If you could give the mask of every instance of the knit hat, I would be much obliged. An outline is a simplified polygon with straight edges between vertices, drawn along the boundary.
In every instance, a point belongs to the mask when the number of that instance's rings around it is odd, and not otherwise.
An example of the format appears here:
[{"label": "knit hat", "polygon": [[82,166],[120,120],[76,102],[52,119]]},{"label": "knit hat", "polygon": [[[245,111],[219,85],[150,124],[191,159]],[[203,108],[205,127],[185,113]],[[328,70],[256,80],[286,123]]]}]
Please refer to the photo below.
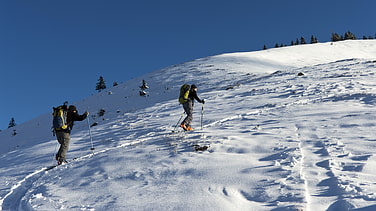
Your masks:
[{"label": "knit hat", "polygon": [[76,111],[76,106],[72,105],[70,105],[68,110],[71,111]]},{"label": "knit hat", "polygon": [[191,89],[193,89],[197,88],[197,86],[193,84],[191,85]]}]

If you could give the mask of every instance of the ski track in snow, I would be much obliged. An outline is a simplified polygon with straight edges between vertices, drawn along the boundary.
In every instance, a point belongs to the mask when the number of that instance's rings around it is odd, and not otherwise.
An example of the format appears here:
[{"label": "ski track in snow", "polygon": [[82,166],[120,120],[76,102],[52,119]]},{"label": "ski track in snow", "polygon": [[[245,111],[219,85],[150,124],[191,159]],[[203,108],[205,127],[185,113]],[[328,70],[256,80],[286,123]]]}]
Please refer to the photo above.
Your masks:
[{"label": "ski track in snow", "polygon": [[[82,155],[79,149],[72,147],[69,153],[79,155],[80,159],[48,171],[44,168],[37,170],[30,170],[18,181],[13,182],[9,190],[0,200],[1,210],[20,210],[61,209],[83,210],[112,209],[112,204],[117,204],[124,197],[110,194],[96,199],[97,205],[85,205],[83,198],[74,203],[68,199],[56,199],[60,193],[53,194],[46,190],[48,183],[58,191],[60,175],[72,168],[85,167],[86,163],[94,165],[93,159],[99,159],[115,153],[114,159],[125,160],[120,157],[122,151],[145,155],[150,162],[150,166],[138,167],[131,163],[123,164],[119,162],[120,167],[129,166],[122,176],[106,172],[101,165],[88,169],[83,176],[94,179],[78,181],[79,186],[91,187],[99,179],[114,181],[126,178],[128,182],[134,184],[127,189],[136,192],[151,183],[159,183],[165,190],[172,187],[156,178],[162,177],[174,184],[188,188],[187,193],[192,191],[209,200],[202,200],[198,196],[192,199],[200,202],[214,210],[217,202],[222,210],[252,208],[249,210],[295,210],[299,211],[322,210],[355,210],[360,207],[369,210],[376,209],[376,172],[369,165],[376,162],[371,150],[376,139],[368,132],[376,129],[374,121],[376,114],[373,108],[376,103],[376,86],[370,83],[375,76],[376,67],[373,61],[357,59],[348,59],[335,62],[300,68],[293,68],[262,76],[254,75],[234,74],[213,85],[213,89],[205,93],[208,104],[205,108],[204,129],[188,133],[171,133],[176,120],[168,126],[163,126],[160,119],[178,119],[182,108],[176,109],[172,102],[156,104],[152,107],[130,112],[117,112],[117,121],[97,120],[100,125],[92,128],[96,148],[95,155],[91,158],[91,154]],[[209,166],[195,166],[196,162],[201,163],[200,158],[222,162],[220,155],[228,155],[225,159],[232,161],[224,170]],[[202,77],[210,78],[211,70],[221,71],[214,65],[201,66],[196,64],[186,63],[185,67],[196,71]],[[191,182],[173,178],[179,174],[192,179],[219,174],[202,187],[193,187]],[[77,146],[86,140],[79,140],[86,132],[80,132],[78,125],[72,140],[77,139]],[[164,207],[168,210],[180,208],[189,210],[200,206],[181,203],[179,207]],[[209,146],[208,150],[201,152],[193,152],[193,145]],[[226,171],[236,172],[231,181],[221,177]],[[166,158],[156,158],[155,153],[168,152]],[[173,169],[176,164],[187,165],[186,169]],[[150,202],[144,208],[158,207],[157,203]],[[128,207],[135,210],[138,206],[128,201]],[[195,116],[196,122],[200,117],[197,105]],[[221,105],[232,103],[231,110]],[[305,76],[297,77],[297,72],[303,72]],[[178,200],[171,195],[170,201]],[[194,153],[198,158],[194,158],[190,153]],[[160,200],[165,200],[160,192]],[[229,73],[223,68],[224,75]],[[339,102],[348,104],[343,107]],[[177,111],[173,116],[169,113]],[[232,86],[227,90],[222,89]]]},{"label": "ski track in snow", "polygon": [[[305,210],[310,210],[317,209],[318,205],[322,204],[321,210],[328,208],[328,204],[321,202],[325,201],[324,197],[337,199],[337,201],[329,207],[329,210],[356,208],[344,198],[357,198],[369,201],[375,201],[376,197],[372,191],[365,191],[366,187],[375,183],[355,184],[351,183],[351,177],[357,174],[353,172],[360,172],[370,156],[369,154],[356,156],[351,156],[351,152],[346,152],[345,145],[337,141],[331,144],[331,140],[321,140],[317,135],[317,129],[307,132],[306,128],[311,129],[316,125],[312,122],[306,125],[300,124],[295,124],[297,148],[289,148],[281,152],[271,156],[270,160],[281,157],[287,160],[286,164],[294,169],[296,165],[295,174],[290,174],[287,178],[295,183],[300,183],[304,185],[305,191],[304,195],[306,199],[301,201],[307,203]],[[318,103],[357,99],[364,99],[365,104],[374,103],[374,98],[373,94],[360,93],[354,93],[353,89],[349,90],[341,87],[353,87],[355,82],[351,81],[344,85],[342,79],[339,83],[332,83],[326,90],[328,93],[324,96],[316,96],[317,91],[318,87],[310,87],[304,90],[301,95],[310,95],[310,91],[314,97],[284,104],[279,106],[275,105],[267,105],[262,109],[244,114],[239,114],[213,122],[208,126],[230,122],[236,119],[241,119],[250,115],[260,115],[271,110],[291,109],[295,106]],[[342,171],[353,173],[348,176],[344,176],[335,170],[339,168]],[[352,161],[348,163],[342,162],[336,163],[340,159],[348,158]],[[340,75],[328,76],[329,77],[354,77],[351,75],[347,76],[344,74]],[[322,178],[323,175],[327,177],[321,181],[316,181],[319,174]],[[347,117],[357,116],[361,114],[352,114],[343,116]],[[328,156],[330,159],[322,161],[322,156]],[[304,162],[304,157],[310,157],[309,162]],[[312,166],[316,167],[317,171],[312,172]],[[305,166],[309,166],[310,170],[307,173]],[[344,127],[357,127],[350,124]],[[281,161],[275,160],[278,164],[276,165],[281,165]],[[297,207],[297,209],[303,209],[304,205]],[[326,72],[335,72],[332,68]],[[331,91],[336,91],[335,95],[331,95]],[[311,160],[316,160],[316,163],[308,163],[313,161]],[[309,121],[304,118],[301,122]],[[356,59],[354,63],[360,63]],[[367,72],[373,75],[373,71]],[[362,73],[366,77],[370,75]],[[371,122],[370,126],[375,126]],[[304,134],[308,132],[308,137]],[[335,162],[330,162],[335,159]],[[288,182],[284,181],[285,185]],[[353,72],[350,74],[357,74]],[[320,87],[324,85],[319,84]],[[321,125],[318,127],[325,127]],[[371,175],[366,176],[371,177]]]}]

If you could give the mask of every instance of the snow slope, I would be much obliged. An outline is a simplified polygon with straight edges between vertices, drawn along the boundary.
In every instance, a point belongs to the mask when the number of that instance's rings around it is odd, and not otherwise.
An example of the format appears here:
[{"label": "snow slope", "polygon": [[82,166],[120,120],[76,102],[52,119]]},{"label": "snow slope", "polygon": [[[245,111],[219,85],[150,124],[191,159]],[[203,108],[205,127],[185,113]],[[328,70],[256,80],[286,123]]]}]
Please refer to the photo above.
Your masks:
[{"label": "snow slope", "polygon": [[[95,148],[92,152],[87,122],[77,122],[73,131],[67,159],[77,158],[68,164],[46,171],[46,167],[55,163],[54,156],[57,150],[57,142],[50,131],[51,112],[14,128],[18,134],[12,137],[13,129],[0,132],[0,206],[1,210],[277,210],[376,210],[376,160],[375,156],[376,102],[376,40],[362,40],[287,47],[255,52],[225,54],[196,60],[163,69],[129,81],[75,103],[81,113],[88,109],[91,113],[90,122],[99,124],[91,128]],[[177,101],[178,89],[184,83],[195,83],[199,88],[199,96],[205,99],[203,122],[204,128],[200,128],[202,105],[196,102],[193,126],[195,131],[187,133],[171,133],[183,112]],[[149,84],[148,97],[140,97],[138,93],[143,78]],[[195,146],[208,146],[206,151],[194,151]],[[105,109],[104,117],[97,116],[100,109]],[[301,71],[305,76],[297,76]]]}]

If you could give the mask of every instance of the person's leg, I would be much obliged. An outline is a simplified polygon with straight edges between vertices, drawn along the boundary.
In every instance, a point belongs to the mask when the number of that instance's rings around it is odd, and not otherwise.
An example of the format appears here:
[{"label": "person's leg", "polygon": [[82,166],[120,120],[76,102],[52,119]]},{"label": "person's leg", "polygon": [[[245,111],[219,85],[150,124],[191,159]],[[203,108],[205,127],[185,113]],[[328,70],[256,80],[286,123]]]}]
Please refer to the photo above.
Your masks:
[{"label": "person's leg", "polygon": [[60,147],[58,152],[56,156],[56,159],[61,162],[66,160],[66,154],[68,150],[70,141],[70,134],[66,132],[60,131],[59,130],[56,134],[59,144],[60,142]]},{"label": "person's leg", "polygon": [[187,115],[187,117],[183,120],[182,124],[186,126],[187,127],[189,127],[193,119],[193,107],[192,102],[188,102],[183,104],[183,107]]}]

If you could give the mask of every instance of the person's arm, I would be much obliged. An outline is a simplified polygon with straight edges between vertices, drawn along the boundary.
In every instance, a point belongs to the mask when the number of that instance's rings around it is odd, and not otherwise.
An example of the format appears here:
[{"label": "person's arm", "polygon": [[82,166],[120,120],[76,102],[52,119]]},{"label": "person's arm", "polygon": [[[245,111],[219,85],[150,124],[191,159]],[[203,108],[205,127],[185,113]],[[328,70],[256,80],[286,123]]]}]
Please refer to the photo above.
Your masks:
[{"label": "person's arm", "polygon": [[197,95],[197,92],[193,92],[193,96],[195,100],[196,99],[198,102],[202,103],[205,103],[205,101],[200,99]]},{"label": "person's arm", "polygon": [[80,115],[76,112],[78,111],[74,111],[72,114],[72,120],[75,121],[81,121],[87,118],[88,114],[88,112],[83,113],[85,114]]}]

